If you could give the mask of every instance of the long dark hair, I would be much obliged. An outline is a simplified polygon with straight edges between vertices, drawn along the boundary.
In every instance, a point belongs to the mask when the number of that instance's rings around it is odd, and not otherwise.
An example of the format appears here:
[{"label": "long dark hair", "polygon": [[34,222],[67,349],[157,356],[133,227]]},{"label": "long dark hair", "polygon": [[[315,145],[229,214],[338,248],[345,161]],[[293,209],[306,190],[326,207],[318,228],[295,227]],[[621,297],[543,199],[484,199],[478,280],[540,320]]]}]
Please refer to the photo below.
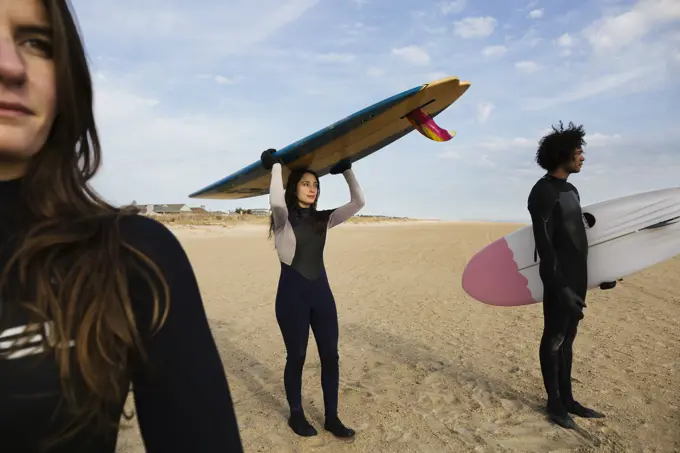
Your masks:
[{"label": "long dark hair", "polygon": [[[51,27],[57,96],[56,117],[44,147],[31,159],[21,182],[23,216],[13,252],[0,276],[0,292],[6,301],[15,301],[28,311],[31,323],[53,322],[53,344],[63,345],[74,339],[74,348],[56,347],[50,355],[57,365],[67,411],[74,416],[73,421],[45,442],[47,448],[71,436],[86,426],[110,428],[120,421],[110,419],[111,408],[123,404],[129,389],[130,365],[134,357],[145,358],[129,289],[130,278],[138,278],[147,283],[154,298],[152,325],[138,327],[156,329],[163,324],[168,309],[169,293],[167,283],[158,267],[150,258],[123,241],[119,226],[122,217],[137,214],[133,208],[115,208],[103,200],[88,184],[101,164],[101,150],[93,110],[92,81],[84,49],[68,0],[43,0]],[[85,392],[76,391],[76,385],[84,385]]]},{"label": "long dark hair", "polygon": [[[321,192],[320,181],[317,173],[309,169],[298,169],[291,172],[287,180],[285,188],[285,202],[289,213],[301,209],[298,201],[297,192],[297,187],[302,178],[306,174],[310,174],[314,176],[318,184],[316,200],[311,204],[310,209],[314,218],[314,227],[317,232],[321,232],[325,229],[327,220],[326,211],[317,211],[317,205]],[[272,239],[275,230],[273,214],[270,217],[268,238]]]}]

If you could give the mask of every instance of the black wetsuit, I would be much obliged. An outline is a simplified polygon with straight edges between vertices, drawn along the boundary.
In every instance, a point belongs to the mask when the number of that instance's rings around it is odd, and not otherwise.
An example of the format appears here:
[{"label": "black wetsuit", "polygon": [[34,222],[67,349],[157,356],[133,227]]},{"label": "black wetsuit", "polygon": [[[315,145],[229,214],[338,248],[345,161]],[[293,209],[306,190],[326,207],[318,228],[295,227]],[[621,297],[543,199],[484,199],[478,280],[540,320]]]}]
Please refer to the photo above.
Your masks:
[{"label": "black wetsuit", "polygon": [[328,218],[328,212],[312,212],[308,209],[293,209],[288,216],[296,239],[295,255],[290,266],[282,262],[275,307],[277,321],[280,327],[287,351],[287,358],[284,376],[284,382],[290,407],[293,411],[301,409],[301,397],[302,373],[307,351],[310,325],[314,334],[320,358],[322,374],[321,379],[326,416],[337,414],[337,398],[339,382],[338,329],[338,321],[335,301],[328,280],[323,261],[323,253],[326,234],[325,226],[318,232],[314,230],[314,217],[321,217],[321,222]]},{"label": "black wetsuit", "polygon": [[281,264],[281,270],[276,299],[276,316],[287,351],[284,379],[286,394],[291,411],[291,427],[300,435],[313,435],[317,433],[304,419],[301,399],[302,373],[307,351],[310,325],[314,334],[321,362],[321,381],[325,406],[326,428],[338,435],[353,435],[352,431],[341,425],[337,417],[339,376],[338,333],[338,321],[335,301],[327,278],[323,257],[327,231],[347,220],[364,206],[363,193],[350,169],[343,173],[350,187],[351,202],[332,210],[313,211],[309,208],[293,208],[289,210],[285,203],[281,172],[281,165],[277,163],[272,169],[272,177],[270,191],[270,203],[274,220],[275,244]]},{"label": "black wetsuit", "polygon": [[533,187],[528,199],[528,208],[531,215],[537,254],[540,258],[539,270],[544,288],[543,306],[544,316],[544,329],[540,346],[541,369],[548,398],[548,413],[557,417],[560,424],[572,424],[567,412],[584,416],[593,415],[594,411],[586,413],[584,408],[574,400],[571,382],[572,358],[572,347],[582,314],[574,310],[573,297],[569,306],[569,291],[585,302],[588,282],[587,262],[588,256],[588,245],[585,220],[582,213],[579,193],[573,185],[565,180],[546,174]]},{"label": "black wetsuit", "polygon": [[[548,302],[558,297],[561,290],[565,287],[570,287],[580,298],[585,298],[587,289],[588,277],[587,269],[588,247],[585,225],[580,204],[580,197],[576,188],[566,180],[545,174],[533,187],[528,200],[528,207],[532,220],[536,250],[541,259],[539,269],[544,288],[544,301]],[[548,308],[559,304],[547,303]]]},{"label": "black wetsuit", "polygon": [[[230,392],[221,359],[209,327],[196,279],[184,250],[173,234],[160,223],[142,216],[130,216],[121,223],[122,234],[125,240],[145,253],[159,266],[167,279],[172,294],[166,324],[151,338],[148,331],[152,314],[152,298],[148,288],[131,282],[130,293],[133,299],[133,306],[149,361],[131,364],[136,416],[147,452],[179,453],[198,452],[243,452]],[[10,453],[34,453],[45,439],[71,420],[71,416],[59,405],[61,391],[57,367],[50,350],[44,350],[40,343],[41,337],[49,337],[49,323],[41,326],[41,333],[28,344],[13,344],[12,339],[30,336],[25,319],[12,300],[3,300],[5,316],[0,319],[0,414],[0,451]],[[86,429],[48,452],[53,453],[115,453],[118,427],[114,426],[105,436]],[[21,203],[19,195],[20,181],[0,182],[0,244],[4,246],[15,232],[16,209]],[[120,419],[124,403],[123,399],[109,412],[114,421]],[[8,251],[3,247],[0,266],[4,267]],[[12,316],[8,317],[10,308],[14,308]]]}]

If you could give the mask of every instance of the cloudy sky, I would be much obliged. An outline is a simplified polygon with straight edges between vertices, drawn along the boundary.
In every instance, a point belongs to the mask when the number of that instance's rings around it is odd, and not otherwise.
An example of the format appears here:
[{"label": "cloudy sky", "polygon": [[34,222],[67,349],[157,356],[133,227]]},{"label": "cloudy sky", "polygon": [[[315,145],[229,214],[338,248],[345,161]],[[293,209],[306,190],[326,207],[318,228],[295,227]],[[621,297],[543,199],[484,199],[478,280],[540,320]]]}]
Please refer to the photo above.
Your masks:
[{"label": "cloudy sky", "polygon": [[[447,219],[527,220],[526,196],[541,172],[533,160],[538,138],[557,121],[582,123],[587,130],[586,164],[581,174],[572,178],[586,204],[613,197],[680,184],[680,107],[680,0],[467,0],[441,1],[372,0],[122,0],[73,0],[96,82],[96,112],[104,148],[104,165],[93,186],[116,205],[131,202],[204,204],[211,209],[267,207],[267,196],[237,201],[187,199],[189,194],[257,160],[263,148],[280,148],[381,99],[426,82],[454,75],[473,84],[462,98],[436,119],[440,126],[459,132],[451,142],[435,143],[414,132],[353,166],[368,200],[363,213]],[[323,177],[322,209],[344,203],[349,197],[343,177]]]}]

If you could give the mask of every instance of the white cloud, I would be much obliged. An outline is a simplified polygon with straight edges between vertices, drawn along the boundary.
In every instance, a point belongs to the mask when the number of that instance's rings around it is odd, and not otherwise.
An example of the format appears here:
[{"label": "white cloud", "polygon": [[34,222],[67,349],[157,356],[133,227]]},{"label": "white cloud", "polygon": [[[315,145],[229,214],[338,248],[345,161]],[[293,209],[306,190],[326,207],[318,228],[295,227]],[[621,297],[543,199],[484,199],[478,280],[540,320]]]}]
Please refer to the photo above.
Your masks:
[{"label": "white cloud", "polygon": [[458,21],[454,22],[454,34],[464,39],[488,37],[493,33],[497,24],[497,20],[495,18],[488,16],[483,17],[471,17],[462,19]]},{"label": "white cloud", "polygon": [[569,48],[573,46],[574,44],[574,38],[568,33],[563,33],[556,41],[556,43],[561,47],[565,48]]},{"label": "white cloud", "polygon": [[555,42],[561,50],[560,55],[563,56],[570,56],[572,53],[572,49],[575,44],[575,40],[569,33],[565,33],[555,40]]},{"label": "white cloud", "polygon": [[[242,78],[231,77],[227,77],[220,74],[199,74],[195,77],[202,80],[210,80],[214,82],[219,85],[233,85],[237,83]],[[100,80],[104,81],[108,80],[105,74],[99,71],[96,75]]]},{"label": "white cloud", "polygon": [[520,38],[519,43],[524,44],[532,48],[536,47],[537,45],[541,43],[543,39],[539,34],[537,30],[533,26]]},{"label": "white cloud", "polygon": [[368,76],[375,78],[379,77],[383,75],[384,75],[385,71],[379,68],[374,67],[370,67],[366,72]]},{"label": "white cloud", "polygon": [[447,1],[441,5],[441,11],[444,15],[455,14],[462,12],[465,8],[467,4],[467,0],[455,0],[451,1]]},{"label": "white cloud", "polygon": [[412,64],[417,65],[426,65],[430,63],[431,59],[430,55],[426,51],[419,47],[414,45],[410,45],[405,47],[400,48],[396,48],[392,50],[392,54],[399,57]]},{"label": "white cloud", "polygon": [[[162,108],[164,103],[158,99],[138,94],[116,86],[116,83],[96,83],[95,96],[95,113],[102,130],[102,135],[108,150],[125,150],[124,155],[129,156],[132,164],[140,159],[152,161],[156,159],[172,155],[179,156],[186,155],[186,150],[194,149],[199,142],[202,149],[208,151],[222,152],[226,144],[257,132],[258,128],[256,124],[245,120],[240,120],[238,115],[221,117],[212,115],[172,113]],[[107,155],[112,156],[116,151],[108,151]],[[119,162],[123,154],[115,156]],[[231,127],[225,128],[226,123]],[[120,134],[123,129],[126,133]]]},{"label": "white cloud", "polygon": [[450,150],[441,153],[437,156],[443,159],[454,160],[459,160],[463,158],[463,155],[458,151],[454,150]]},{"label": "white cloud", "polygon": [[480,153],[473,149],[467,148],[463,151],[451,149],[438,154],[439,158],[447,160],[461,161],[468,165],[475,167],[488,169],[496,167],[498,165],[486,154]]},{"label": "white cloud", "polygon": [[[536,25],[532,24],[525,30],[516,30],[504,36],[505,42],[512,44],[509,46],[516,50],[521,49],[525,49],[526,47],[533,48],[540,44],[543,40]],[[519,32],[521,34],[518,38]]]},{"label": "white cloud", "polygon": [[630,10],[605,17],[597,21],[587,28],[584,33],[596,53],[601,53],[617,51],[647,36],[653,29],[665,24],[680,20],[680,0],[639,0]]},{"label": "white cloud", "polygon": [[680,68],[674,61],[674,55],[677,45],[674,41],[679,33],[669,25],[680,22],[680,0],[637,0],[633,5],[621,4],[607,8],[604,16],[588,25],[579,33],[565,33],[556,40],[563,56],[574,54],[582,58],[572,58],[565,62],[562,73],[555,76],[555,83],[567,87],[541,97],[523,100],[523,107],[530,110],[547,108],[595,97],[601,98],[625,96],[652,90],[662,89],[680,80]]},{"label": "white cloud", "polygon": [[483,56],[488,57],[500,57],[508,52],[508,47],[501,45],[493,45],[491,46],[486,46],[481,52]]},{"label": "white cloud", "polygon": [[352,54],[344,53],[338,53],[332,52],[318,55],[317,58],[319,61],[329,63],[348,63],[352,62],[356,60],[356,56]]},{"label": "white cloud", "polygon": [[618,144],[622,142],[622,136],[618,134],[608,135],[604,134],[597,132],[599,133],[587,134],[586,136],[587,148],[595,147],[594,148],[610,146],[611,145]]},{"label": "white cloud", "polygon": [[377,31],[376,27],[369,26],[362,22],[355,22],[351,23],[346,23],[337,26],[337,29],[341,30],[345,36],[339,39],[337,43],[344,45],[350,44],[367,39],[368,35]]},{"label": "white cloud", "polygon": [[480,102],[477,106],[477,120],[479,123],[483,123],[487,121],[491,115],[492,111],[496,108],[494,104],[490,102]]},{"label": "white cloud", "polygon": [[[440,158],[449,159],[461,159],[464,157],[476,155],[483,156],[483,160],[487,162],[487,166],[491,166],[491,164],[496,158],[501,156],[524,155],[531,151],[535,151],[541,137],[551,132],[553,129],[544,129],[537,133],[533,138],[525,137],[491,137],[481,140],[471,147],[466,147],[464,155],[459,151],[450,149],[438,155]],[[602,148],[621,143],[623,139],[621,135],[617,134],[610,135],[597,132],[591,134],[587,133],[585,139],[587,142],[586,149],[591,148]]]},{"label": "white cloud", "polygon": [[523,137],[507,138],[492,137],[479,142],[478,147],[485,150],[497,152],[501,152],[510,151],[533,146],[537,144],[538,139],[531,139]]},{"label": "white cloud", "polygon": [[[274,120],[275,112],[255,114],[257,106],[244,102],[237,104],[233,102],[221,109],[204,112],[197,106],[182,109],[170,108],[164,98],[146,95],[143,91],[132,90],[124,84],[120,77],[107,73],[105,78],[95,77],[95,113],[104,155],[104,166],[93,182],[96,189],[114,203],[128,203],[132,200],[151,203],[171,203],[188,201],[195,204],[206,202],[187,199],[188,194],[256,160],[260,150],[273,146],[286,136],[286,127]],[[125,182],[121,184],[121,174],[125,175]]]},{"label": "white cloud", "polygon": [[459,145],[454,149],[448,149],[438,155],[439,158],[449,160],[458,160],[472,167],[491,169],[498,167],[498,161],[500,158],[505,159],[512,154],[520,154],[525,153],[529,149],[535,149],[538,139],[530,139],[522,137],[510,138],[491,137],[480,140],[471,146],[464,147],[464,152],[458,151]]},{"label": "white cloud", "polygon": [[235,83],[236,83],[235,79],[225,77],[225,76],[220,75],[216,75],[212,78],[217,84],[224,85],[231,85]]},{"label": "white cloud", "polygon": [[539,19],[543,17],[544,15],[544,10],[542,9],[535,9],[531,11],[530,11],[528,15],[529,18],[534,19]]},{"label": "white cloud", "polygon": [[368,3],[367,0],[351,0],[352,3],[355,4],[356,7],[360,9]]},{"label": "white cloud", "polygon": [[[633,93],[637,91],[644,91],[650,88],[650,84],[636,83],[645,79],[652,80],[657,76],[655,66],[650,67],[644,66],[634,66],[622,71],[613,71],[590,78],[580,79],[579,83],[574,84],[572,88],[560,94],[552,94],[551,96],[542,98],[529,98],[524,100],[523,104],[525,109],[530,110],[537,110],[555,106],[560,104],[569,103],[608,93],[613,93],[624,88],[627,94]],[[621,95],[621,90],[617,94]]]},{"label": "white cloud", "polygon": [[533,61],[527,60],[523,61],[515,62],[515,69],[522,73],[527,74],[533,74],[543,69],[541,65]]},{"label": "white cloud", "polygon": [[[545,129],[537,133],[534,138],[521,137],[507,138],[490,138],[485,140],[480,143],[479,147],[486,150],[498,152],[506,152],[516,150],[523,152],[528,148],[534,148],[538,146],[538,142],[541,137],[551,132],[553,129]],[[614,144],[621,143],[623,137],[618,134],[605,134],[598,132],[593,133],[587,133],[585,139],[587,142],[587,148],[599,148],[608,146]]]},{"label": "white cloud", "polygon": [[318,4],[319,0],[231,0],[227,2],[213,2],[201,8],[182,8],[172,2],[142,2],[130,0],[79,0],[75,6],[79,21],[87,40],[88,35],[96,35],[98,39],[113,40],[143,49],[155,41],[163,40],[166,46],[155,46],[154,59],[163,57],[177,58],[177,50],[190,45],[193,51],[191,56],[195,61],[199,56],[213,60],[220,56],[246,53],[254,45],[265,41],[297,20]]},{"label": "white cloud", "polygon": [[441,71],[434,71],[436,72],[431,72],[427,74],[426,80],[431,81],[442,79],[451,76],[451,75],[452,74]]}]

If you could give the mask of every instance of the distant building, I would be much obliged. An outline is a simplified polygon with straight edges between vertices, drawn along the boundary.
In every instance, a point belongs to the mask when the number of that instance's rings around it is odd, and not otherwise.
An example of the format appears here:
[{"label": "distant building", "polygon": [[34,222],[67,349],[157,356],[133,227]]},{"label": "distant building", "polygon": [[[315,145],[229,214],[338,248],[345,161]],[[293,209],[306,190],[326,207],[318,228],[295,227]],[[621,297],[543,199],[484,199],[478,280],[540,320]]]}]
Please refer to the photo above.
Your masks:
[{"label": "distant building", "polygon": [[147,215],[153,214],[153,206],[155,205],[145,205],[134,203],[134,206],[140,210],[140,214]]},{"label": "distant building", "polygon": [[251,215],[260,216],[266,216],[270,215],[270,209],[268,208],[263,208],[261,209],[253,209],[249,210]]},{"label": "distant building", "polygon": [[185,204],[136,204],[135,206],[140,209],[141,213],[149,215],[158,214],[175,214],[190,213],[192,212],[192,208]]}]

